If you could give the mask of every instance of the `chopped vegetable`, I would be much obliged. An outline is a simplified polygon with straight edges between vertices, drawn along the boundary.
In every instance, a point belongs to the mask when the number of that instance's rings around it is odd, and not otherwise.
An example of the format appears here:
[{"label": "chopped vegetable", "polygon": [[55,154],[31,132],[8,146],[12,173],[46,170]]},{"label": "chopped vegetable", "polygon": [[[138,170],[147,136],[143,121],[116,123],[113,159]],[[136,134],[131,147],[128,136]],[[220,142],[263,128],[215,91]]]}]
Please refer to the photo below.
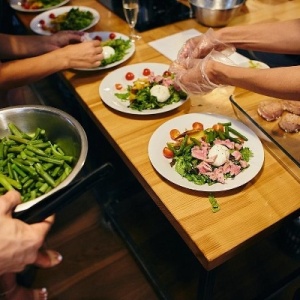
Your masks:
[{"label": "chopped vegetable", "polygon": [[18,190],[21,194],[22,202],[32,200],[48,192],[59,184],[71,173],[72,169],[73,157],[65,154],[57,144],[53,143],[47,139],[45,129],[37,128],[34,134],[22,132],[15,124],[11,123],[7,125],[11,134],[4,137],[0,140],[0,186],[4,187],[0,191],[1,195],[12,189]]}]

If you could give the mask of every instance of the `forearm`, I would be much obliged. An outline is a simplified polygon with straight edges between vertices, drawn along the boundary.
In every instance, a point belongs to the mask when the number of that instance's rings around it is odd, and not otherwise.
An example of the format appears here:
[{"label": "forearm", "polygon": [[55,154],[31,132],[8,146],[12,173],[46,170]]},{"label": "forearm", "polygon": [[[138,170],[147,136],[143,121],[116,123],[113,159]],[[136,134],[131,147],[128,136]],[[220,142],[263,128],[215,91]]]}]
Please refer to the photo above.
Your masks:
[{"label": "forearm", "polygon": [[277,22],[266,24],[256,24],[244,26],[239,26],[225,27],[217,31],[216,32],[216,37],[221,41],[225,43],[232,44],[237,48],[242,49],[289,54],[300,54],[300,18],[295,20],[293,20],[282,22]]},{"label": "forearm", "polygon": [[48,44],[49,36],[22,36],[12,35],[0,34],[0,59],[11,59],[37,56],[38,55],[48,52]]},{"label": "forearm", "polygon": [[54,73],[67,68],[67,63],[65,62],[59,57],[53,53],[49,54],[45,54],[37,57],[24,59],[22,60],[17,60],[0,64],[0,89],[5,90],[32,83]]},{"label": "forearm", "polygon": [[208,63],[207,68],[207,73],[210,80],[216,84],[236,86],[242,88],[261,94],[277,98],[293,100],[300,100],[300,90],[299,86],[300,78],[300,66],[282,68],[264,69],[256,69],[236,67],[226,65],[213,61]]}]

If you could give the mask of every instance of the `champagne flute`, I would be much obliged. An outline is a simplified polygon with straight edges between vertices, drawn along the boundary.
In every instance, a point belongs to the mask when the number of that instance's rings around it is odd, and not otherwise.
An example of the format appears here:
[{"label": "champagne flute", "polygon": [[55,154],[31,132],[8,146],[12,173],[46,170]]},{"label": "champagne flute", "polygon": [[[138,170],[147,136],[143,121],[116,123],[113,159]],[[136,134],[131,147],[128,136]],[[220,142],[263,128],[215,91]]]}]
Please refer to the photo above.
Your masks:
[{"label": "champagne flute", "polygon": [[135,31],[135,26],[137,22],[138,13],[139,9],[139,5],[138,0],[122,0],[123,5],[123,9],[126,20],[129,25],[130,29],[130,38],[133,42],[141,38]]}]

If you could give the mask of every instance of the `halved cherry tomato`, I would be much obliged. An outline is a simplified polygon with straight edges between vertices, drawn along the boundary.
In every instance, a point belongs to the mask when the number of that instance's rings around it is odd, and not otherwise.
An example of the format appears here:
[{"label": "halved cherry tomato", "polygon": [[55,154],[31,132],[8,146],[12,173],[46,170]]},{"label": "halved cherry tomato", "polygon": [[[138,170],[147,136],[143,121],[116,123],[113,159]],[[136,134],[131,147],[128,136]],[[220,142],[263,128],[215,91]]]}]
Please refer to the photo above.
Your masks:
[{"label": "halved cherry tomato", "polygon": [[26,9],[29,9],[30,8],[30,4],[28,2],[24,2],[26,3],[22,4],[22,7]]},{"label": "halved cherry tomato", "polygon": [[97,36],[94,37],[94,40],[97,40],[102,41],[102,38],[101,37],[97,35]]},{"label": "halved cherry tomato", "polygon": [[163,151],[163,155],[167,158],[173,158],[174,156],[174,154],[172,150],[167,147],[164,147]]},{"label": "halved cherry tomato", "polygon": [[180,135],[180,131],[177,129],[173,129],[170,131],[170,135],[171,139],[176,140],[176,138]]},{"label": "halved cherry tomato", "polygon": [[49,16],[50,19],[55,19],[55,14],[54,13],[50,13]]},{"label": "halved cherry tomato", "polygon": [[163,73],[163,77],[170,77],[171,76],[171,72],[170,71],[166,71]]},{"label": "halved cherry tomato", "polygon": [[123,88],[122,84],[118,83],[117,84],[116,82],[115,87],[117,90],[121,90]]},{"label": "halved cherry tomato", "polygon": [[224,132],[224,126],[221,124],[214,124],[212,128],[214,129],[212,130]]},{"label": "halved cherry tomato", "polygon": [[110,33],[109,38],[111,39],[115,39],[116,35],[115,33]]},{"label": "halved cherry tomato", "polygon": [[204,127],[202,123],[198,122],[194,122],[192,125],[192,128],[195,130],[199,130],[200,131],[204,129]]},{"label": "halved cherry tomato", "polygon": [[133,80],[134,78],[134,74],[131,72],[127,72],[125,76],[126,80]]},{"label": "halved cherry tomato", "polygon": [[151,72],[150,69],[146,68],[143,70],[143,75],[146,76],[150,75]]}]

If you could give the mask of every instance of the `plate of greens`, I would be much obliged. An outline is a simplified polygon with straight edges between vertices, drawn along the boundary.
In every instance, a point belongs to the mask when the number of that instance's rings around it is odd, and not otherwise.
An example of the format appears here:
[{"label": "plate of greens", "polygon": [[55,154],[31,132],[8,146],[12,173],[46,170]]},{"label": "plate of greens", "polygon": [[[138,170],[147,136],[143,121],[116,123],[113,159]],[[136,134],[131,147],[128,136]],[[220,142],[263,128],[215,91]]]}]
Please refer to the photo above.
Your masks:
[{"label": "plate of greens", "polygon": [[201,191],[212,192],[223,191],[233,189],[242,186],[254,178],[262,168],[264,160],[264,150],[261,142],[254,132],[242,123],[230,117],[208,113],[204,114],[200,113],[192,113],[176,117],[166,122],[156,129],[150,139],[148,146],[148,153],[150,161],[157,172],[166,179],[175,184],[188,189]]},{"label": "plate of greens", "polygon": [[11,1],[10,6],[14,9],[18,11],[25,12],[34,12],[32,13],[42,12],[62,6],[68,3],[71,0],[24,0],[18,1]]},{"label": "plate of greens", "polygon": [[140,63],[138,64],[130,65],[119,68],[106,76],[102,81],[99,87],[99,91],[100,97],[105,104],[118,111],[129,114],[144,115],[158,114],[173,110],[181,106],[187,99],[187,94],[174,86],[174,75],[168,71],[169,65],[158,63]]},{"label": "plate of greens", "polygon": [[94,68],[83,69],[83,68],[76,70],[93,71],[101,70],[114,67],[126,61],[134,54],[135,50],[135,45],[129,38],[129,37],[123,34],[115,32],[107,32],[102,31],[98,32],[85,33],[85,40],[94,40],[92,39],[100,40],[103,48],[104,58],[101,63],[101,66]]},{"label": "plate of greens", "polygon": [[46,11],[38,15],[31,21],[30,26],[31,30],[38,34],[45,35],[50,35],[59,31],[65,30],[69,30],[84,31],[92,27],[98,23],[100,19],[99,13],[94,9],[88,7],[82,6],[66,6]]}]

